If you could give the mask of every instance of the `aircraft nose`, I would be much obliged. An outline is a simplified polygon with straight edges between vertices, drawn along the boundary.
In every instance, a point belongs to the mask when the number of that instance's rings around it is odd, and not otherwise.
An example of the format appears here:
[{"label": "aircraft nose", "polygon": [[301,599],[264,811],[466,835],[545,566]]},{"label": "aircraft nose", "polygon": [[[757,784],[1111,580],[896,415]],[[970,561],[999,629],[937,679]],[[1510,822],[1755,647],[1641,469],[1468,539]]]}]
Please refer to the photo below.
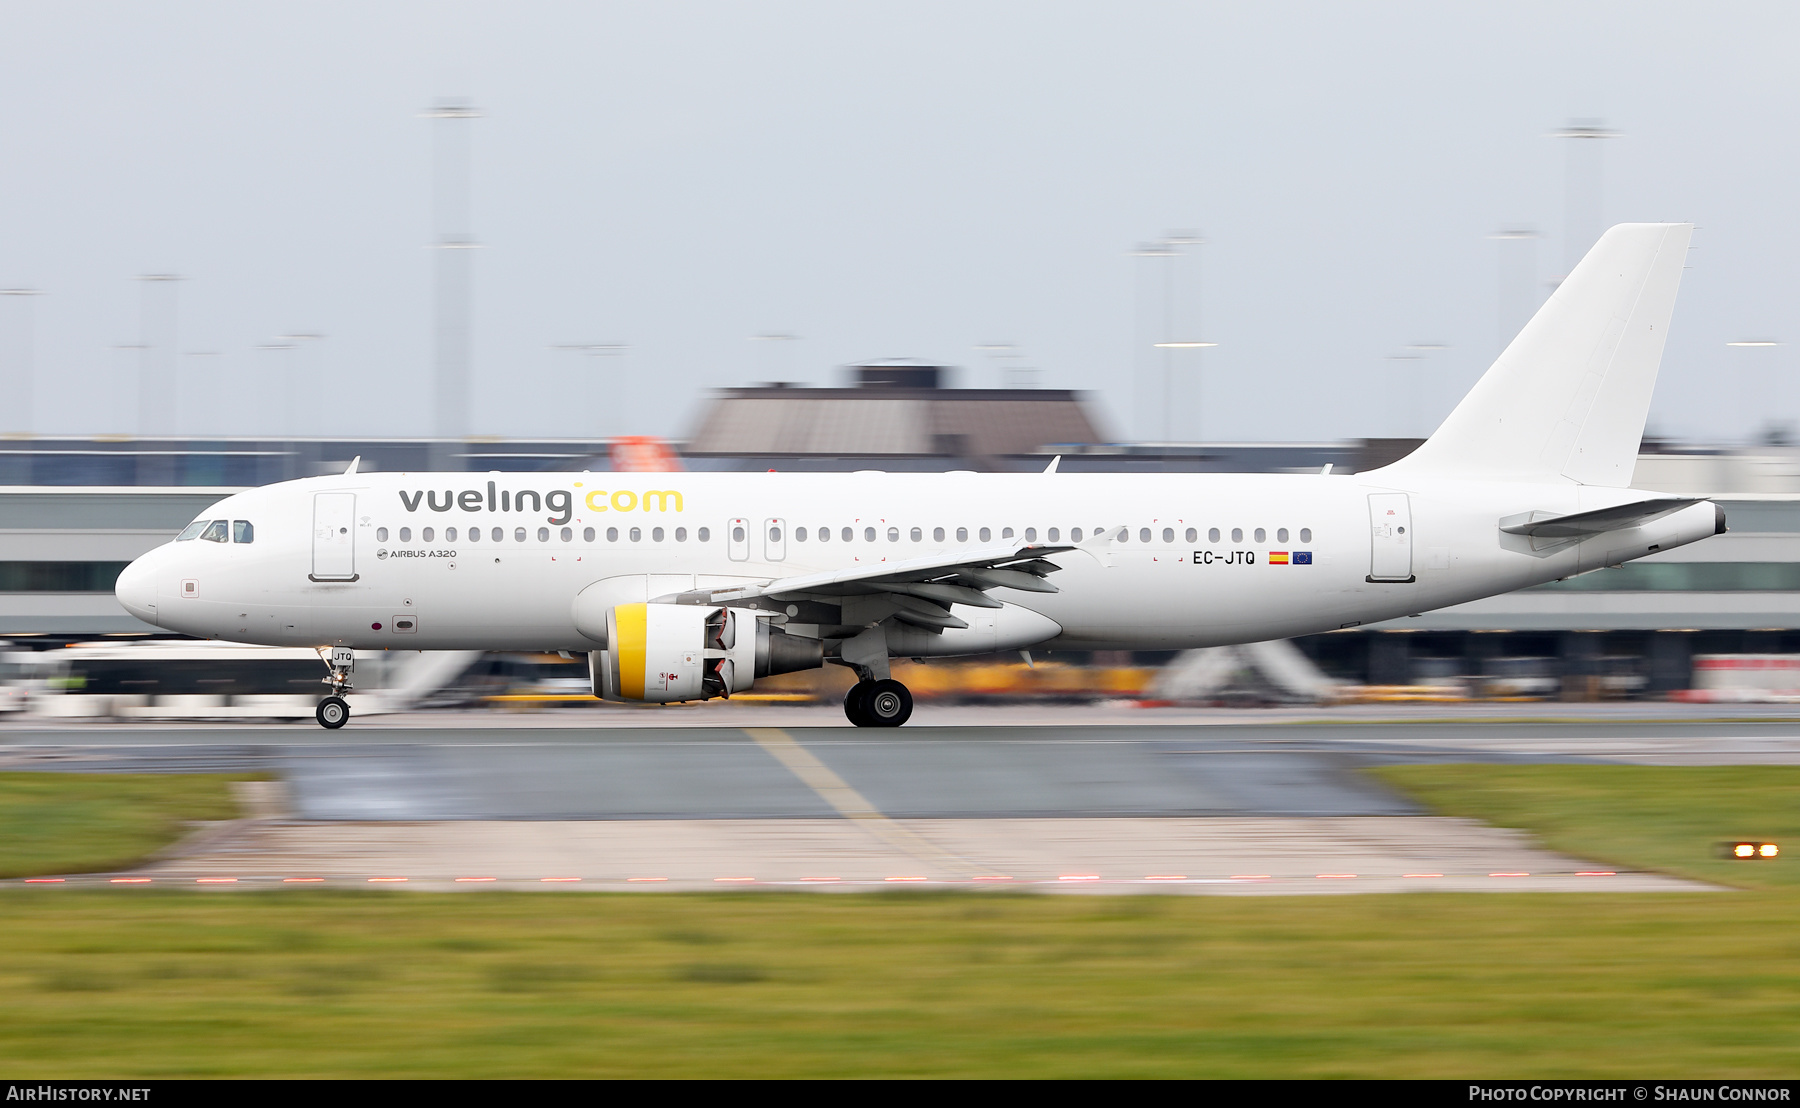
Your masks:
[{"label": "aircraft nose", "polygon": [[154,555],[145,555],[132,562],[122,571],[115,584],[115,595],[119,602],[130,614],[143,621],[153,625],[157,625],[157,607],[153,570],[149,563]]}]

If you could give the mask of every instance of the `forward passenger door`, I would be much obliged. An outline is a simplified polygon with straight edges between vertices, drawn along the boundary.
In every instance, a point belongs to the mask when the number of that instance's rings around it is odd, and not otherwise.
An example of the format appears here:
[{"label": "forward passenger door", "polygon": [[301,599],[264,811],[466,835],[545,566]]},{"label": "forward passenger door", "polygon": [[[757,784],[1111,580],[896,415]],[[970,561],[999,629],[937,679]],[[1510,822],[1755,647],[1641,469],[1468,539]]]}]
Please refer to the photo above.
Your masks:
[{"label": "forward passenger door", "polygon": [[312,570],[309,578],[316,582],[357,580],[354,555],[356,494],[344,492],[321,492],[314,495],[312,541]]}]

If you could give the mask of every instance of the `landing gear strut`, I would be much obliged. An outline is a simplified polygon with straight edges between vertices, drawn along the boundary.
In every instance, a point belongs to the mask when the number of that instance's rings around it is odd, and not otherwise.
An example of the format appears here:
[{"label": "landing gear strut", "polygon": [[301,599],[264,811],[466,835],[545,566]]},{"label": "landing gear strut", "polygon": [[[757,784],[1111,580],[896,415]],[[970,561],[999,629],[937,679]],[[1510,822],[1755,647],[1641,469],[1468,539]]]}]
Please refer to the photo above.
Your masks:
[{"label": "landing gear strut", "polygon": [[339,729],[347,723],[350,715],[350,708],[343,694],[351,688],[350,679],[354,661],[354,649],[346,647],[331,647],[328,655],[321,649],[321,658],[327,666],[329,673],[321,682],[331,686],[331,693],[322,699],[316,709],[315,715],[319,724],[328,729]]},{"label": "landing gear strut", "polygon": [[897,727],[907,722],[913,707],[913,699],[909,690],[900,682],[890,679],[878,680],[860,680],[846,695],[844,705],[847,718],[857,727]]}]

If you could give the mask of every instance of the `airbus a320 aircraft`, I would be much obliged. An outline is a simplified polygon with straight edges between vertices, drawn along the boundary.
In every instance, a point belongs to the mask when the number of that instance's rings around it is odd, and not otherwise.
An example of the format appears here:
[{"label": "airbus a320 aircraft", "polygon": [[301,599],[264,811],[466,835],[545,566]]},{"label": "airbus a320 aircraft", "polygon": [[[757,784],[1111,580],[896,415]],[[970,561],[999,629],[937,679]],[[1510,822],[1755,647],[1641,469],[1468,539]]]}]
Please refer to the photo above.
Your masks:
[{"label": "airbus a320 aircraft", "polygon": [[116,597],[131,614],[160,627],[203,638],[319,648],[331,690],[316,711],[324,727],[344,725],[355,650],[409,649],[543,650],[586,653],[595,697],[672,703],[730,696],[771,675],[840,663],[858,674],[844,711],[857,726],[900,726],[912,713],[912,696],[889,672],[890,657],[938,657],[1020,649],[1174,649],[1258,641],[1352,627],[1485,597],[1670,550],[1725,530],[1716,505],[1629,488],[1692,226],[1638,223],[1609,230],[1432,436],[1401,462],[1353,475],[1217,475],[1034,474],[356,473],[285,482],[227,497],[119,576]]}]

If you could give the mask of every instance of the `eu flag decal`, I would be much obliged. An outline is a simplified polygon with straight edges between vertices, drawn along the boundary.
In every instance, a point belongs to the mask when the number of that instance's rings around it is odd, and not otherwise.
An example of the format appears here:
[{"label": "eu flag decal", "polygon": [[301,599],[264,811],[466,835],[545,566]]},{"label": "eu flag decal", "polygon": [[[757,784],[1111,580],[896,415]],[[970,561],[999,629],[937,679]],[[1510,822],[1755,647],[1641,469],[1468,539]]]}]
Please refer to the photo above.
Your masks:
[{"label": "eu flag decal", "polygon": [[1294,551],[1292,554],[1292,563],[1298,565],[1309,565],[1313,564],[1313,555],[1311,551]]},{"label": "eu flag decal", "polygon": [[1275,565],[1285,565],[1289,564],[1289,553],[1286,551],[1269,551],[1267,557],[1268,564]]}]

